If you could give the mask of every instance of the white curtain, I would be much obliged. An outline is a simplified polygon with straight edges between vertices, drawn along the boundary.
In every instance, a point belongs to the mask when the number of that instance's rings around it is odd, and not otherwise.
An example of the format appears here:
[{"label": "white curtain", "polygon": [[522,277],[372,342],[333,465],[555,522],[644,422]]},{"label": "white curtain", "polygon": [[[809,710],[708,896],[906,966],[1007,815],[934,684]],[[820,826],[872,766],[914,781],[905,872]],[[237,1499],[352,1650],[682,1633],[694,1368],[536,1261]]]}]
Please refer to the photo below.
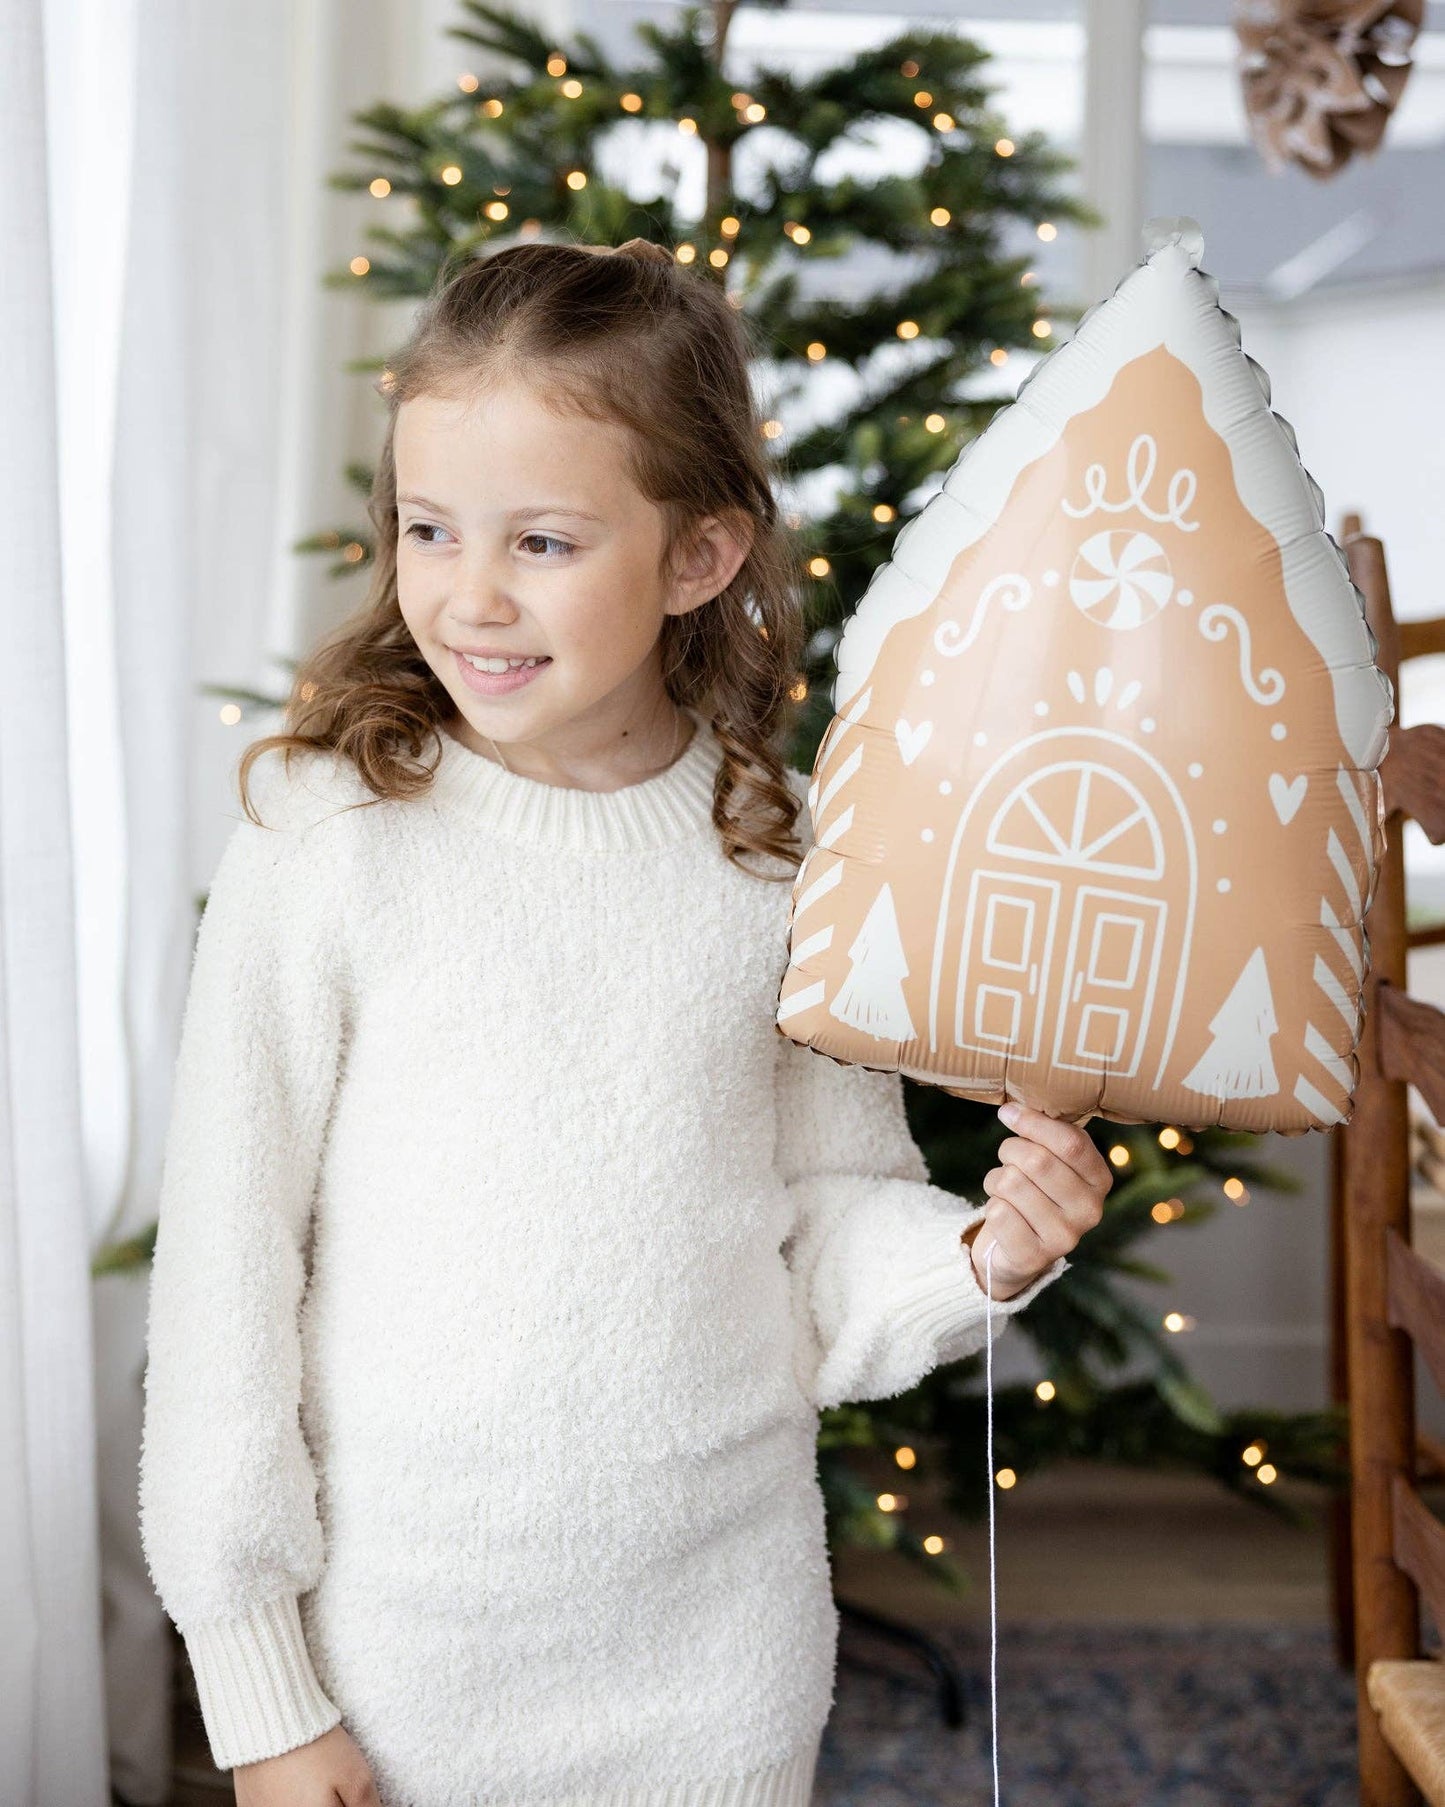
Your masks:
[{"label": "white curtain", "polygon": [[380,404],[344,363],[395,342],[398,316],[321,283],[359,249],[370,200],[329,190],[326,175],[350,161],[351,113],[377,99],[421,100],[467,65],[443,31],[455,11],[433,0],[0,0],[0,336],[9,360],[0,448],[0,524],[5,552],[0,634],[0,1785],[6,1807],[160,1803],[170,1796],[171,1642],[138,1545],[136,1498],[148,1267],[91,1277],[96,1252],[152,1223],[199,894],[238,811],[233,769],[244,742],[269,722],[225,726],[206,682],[280,688],[283,666],[358,596],[289,549],[309,529],[363,518],[341,475],[346,460],[374,456]]}]

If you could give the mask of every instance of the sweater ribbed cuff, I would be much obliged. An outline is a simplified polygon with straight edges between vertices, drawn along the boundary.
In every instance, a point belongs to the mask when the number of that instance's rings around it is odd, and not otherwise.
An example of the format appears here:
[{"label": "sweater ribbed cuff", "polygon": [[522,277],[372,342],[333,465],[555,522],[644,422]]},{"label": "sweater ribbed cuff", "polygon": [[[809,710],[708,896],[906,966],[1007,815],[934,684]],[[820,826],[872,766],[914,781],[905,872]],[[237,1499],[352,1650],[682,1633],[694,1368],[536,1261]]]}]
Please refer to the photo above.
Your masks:
[{"label": "sweater ribbed cuff", "polygon": [[320,1687],[305,1641],[296,1594],[290,1594],[260,1605],[243,1615],[182,1629],[195,1679],[213,1762],[222,1770],[277,1755],[317,1738],[340,1722],[342,1714]]},{"label": "sweater ribbed cuff", "polygon": [[[946,1346],[956,1335],[970,1333],[981,1349],[990,1304],[973,1266],[970,1249],[959,1237],[983,1216],[986,1207],[975,1206],[961,1217],[941,1212],[934,1257],[918,1268],[897,1306],[897,1326],[902,1333],[919,1339],[927,1346]],[[1071,1265],[1062,1255],[1022,1291],[1007,1299],[993,1301],[992,1318],[995,1339],[1008,1320],[1028,1305],[1037,1294]]]}]

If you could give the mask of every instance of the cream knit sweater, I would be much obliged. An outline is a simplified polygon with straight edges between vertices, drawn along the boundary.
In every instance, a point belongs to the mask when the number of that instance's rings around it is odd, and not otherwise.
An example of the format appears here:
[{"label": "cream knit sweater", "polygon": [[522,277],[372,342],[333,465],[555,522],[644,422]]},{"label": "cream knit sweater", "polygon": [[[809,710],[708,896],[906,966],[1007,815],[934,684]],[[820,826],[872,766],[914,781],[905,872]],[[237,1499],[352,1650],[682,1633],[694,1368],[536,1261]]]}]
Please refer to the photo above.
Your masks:
[{"label": "cream knit sweater", "polygon": [[[262,828],[236,820],[200,928],[179,1050],[151,1290],[140,1508],[146,1562],[194,1666],[214,1761],[226,1768],[294,1748],[342,1721],[372,1763],[385,1807],[802,1807],[832,1699],[836,1627],[814,1454],[818,1407],[892,1395],[984,1344],[986,1302],[959,1236],[983,1211],[932,1185],[905,1121],[900,1079],[797,1048],[775,1028],[790,886],[747,876],[724,859],[710,813],[719,744],[704,722],[662,775],[606,794],[552,786],[511,773],[445,735],[438,779],[424,798],[346,809],[370,795],[344,761],[265,754],[254,769]],[[1069,1265],[1065,1259],[994,1312],[994,1333]]]}]

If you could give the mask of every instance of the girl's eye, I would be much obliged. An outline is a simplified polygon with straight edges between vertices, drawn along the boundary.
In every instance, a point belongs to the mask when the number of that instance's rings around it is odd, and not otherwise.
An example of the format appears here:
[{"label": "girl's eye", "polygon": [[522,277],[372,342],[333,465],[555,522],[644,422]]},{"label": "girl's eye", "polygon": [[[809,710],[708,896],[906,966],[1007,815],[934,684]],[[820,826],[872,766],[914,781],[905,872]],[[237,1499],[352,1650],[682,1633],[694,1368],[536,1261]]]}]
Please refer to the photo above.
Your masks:
[{"label": "girl's eye", "polygon": [[[433,531],[442,532],[447,531],[433,523],[417,522],[411,524],[406,530],[407,536],[416,536]],[[434,541],[417,539],[419,544],[435,544]]]},{"label": "girl's eye", "polygon": [[[524,548],[539,543],[543,545],[559,548],[561,552],[566,553],[573,549],[570,543],[553,536],[538,532],[534,532],[522,536],[520,543]],[[542,554],[543,557],[551,554]]]}]

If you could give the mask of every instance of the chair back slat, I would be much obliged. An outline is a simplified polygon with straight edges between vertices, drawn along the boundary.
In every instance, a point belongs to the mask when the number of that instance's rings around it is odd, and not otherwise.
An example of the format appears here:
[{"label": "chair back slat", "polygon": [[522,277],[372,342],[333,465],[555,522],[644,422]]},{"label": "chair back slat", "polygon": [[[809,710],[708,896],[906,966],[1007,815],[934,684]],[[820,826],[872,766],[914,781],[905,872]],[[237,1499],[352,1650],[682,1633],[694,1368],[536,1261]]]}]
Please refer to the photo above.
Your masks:
[{"label": "chair back slat", "polygon": [[1391,1327],[1405,1330],[1420,1350],[1438,1389],[1445,1396],[1445,1272],[1422,1256],[1391,1227],[1386,1229],[1387,1275],[1387,1320]]},{"label": "chair back slat", "polygon": [[1381,978],[1377,984],[1375,999],[1375,1053],[1381,1075],[1387,1079],[1416,1086],[1437,1121],[1445,1122],[1445,1013]]},{"label": "chair back slat", "polygon": [[1409,1575],[1438,1623],[1445,1624],[1445,1527],[1423,1502],[1415,1489],[1405,1477],[1397,1473],[1392,1477],[1393,1539],[1392,1559],[1397,1566]]},{"label": "chair back slat", "polygon": [[1445,653],[1445,616],[1426,619],[1409,620],[1398,623],[1399,641],[1399,655],[1401,659]]},{"label": "chair back slat", "polygon": [[1387,752],[1379,768],[1386,813],[1398,811],[1416,821],[1434,846],[1445,840],[1445,726],[1431,722],[1404,729],[1390,728]]}]

